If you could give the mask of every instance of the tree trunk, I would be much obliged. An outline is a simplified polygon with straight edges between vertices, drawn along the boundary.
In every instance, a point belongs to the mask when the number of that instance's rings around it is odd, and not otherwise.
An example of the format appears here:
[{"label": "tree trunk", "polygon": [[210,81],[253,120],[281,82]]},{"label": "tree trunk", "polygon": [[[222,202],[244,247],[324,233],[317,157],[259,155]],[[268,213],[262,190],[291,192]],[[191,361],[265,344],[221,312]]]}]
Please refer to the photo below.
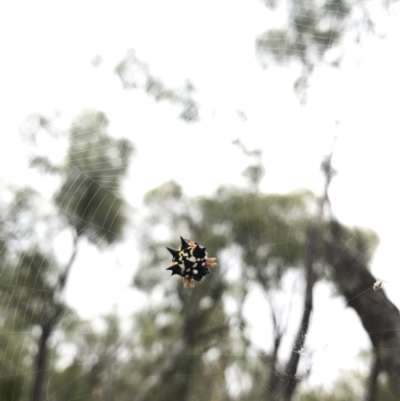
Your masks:
[{"label": "tree trunk", "polygon": [[331,163],[333,152],[322,162],[321,167],[325,177],[324,190],[323,196],[319,199],[317,213],[314,221],[312,222],[306,252],[304,259],[306,284],[303,312],[301,322],[297,333],[289,360],[283,370],[279,370],[277,357],[282,335],[279,338],[275,337],[275,343],[273,363],[270,374],[269,383],[267,389],[267,399],[273,401],[289,401],[291,400],[298,385],[302,379],[297,372],[302,350],[304,346],[313,307],[313,290],[316,279],[316,275],[314,269],[314,260],[323,240],[320,239],[321,228],[323,220],[324,210],[325,205],[330,206],[328,191],[330,183],[335,172],[332,168]]},{"label": "tree trunk", "polygon": [[[171,380],[179,364],[182,360],[189,349],[194,350],[201,342],[205,342],[210,338],[220,335],[222,331],[227,330],[229,326],[228,323],[205,332],[200,329],[208,319],[208,314],[199,308],[199,303],[205,297],[204,288],[199,288],[193,292],[190,304],[194,306],[189,315],[188,313],[183,322],[179,337],[177,339],[168,357],[153,374],[143,384],[140,389],[139,393],[134,400],[137,401],[151,401],[152,395],[164,385],[166,381]],[[221,287],[217,285],[208,293],[215,303],[220,302],[222,292]],[[185,400],[187,388],[182,390],[181,398]],[[192,329],[196,326],[196,330]]]},{"label": "tree trunk", "polygon": [[38,350],[36,358],[34,380],[33,384],[32,401],[44,401],[44,386],[47,374],[48,350],[47,344],[51,334],[53,330],[53,320],[48,318],[48,321],[43,325],[38,347]]},{"label": "tree trunk", "polygon": [[[315,281],[314,262],[314,258],[318,248],[318,235],[320,227],[322,215],[322,207],[323,203],[321,202],[320,215],[312,226],[310,231],[309,244],[305,260],[306,284],[305,297],[304,302],[302,319],[293,345],[291,355],[283,371],[274,371],[279,368],[275,359],[275,366],[273,366],[270,375],[268,390],[268,395],[267,399],[273,401],[287,401],[291,400],[301,377],[297,376],[297,372],[302,350],[304,346],[306,337],[308,331],[313,305],[313,289]],[[280,342],[280,338],[278,343],[275,344],[274,354],[277,354]]]},{"label": "tree trunk", "polygon": [[376,401],[378,396],[378,380],[381,369],[380,366],[380,362],[376,352],[374,352],[373,359],[371,366],[371,370],[370,375],[368,379],[367,386],[367,391],[365,397],[365,401]]},{"label": "tree trunk", "polygon": [[63,310],[62,304],[60,303],[62,294],[64,289],[73,263],[76,257],[78,246],[78,238],[75,234],[73,245],[73,251],[69,260],[64,270],[59,277],[56,289],[54,291],[52,299],[48,302],[51,304],[47,306],[49,313],[44,312],[44,317],[41,325],[42,329],[37,351],[35,367],[32,395],[31,401],[44,401],[44,386],[47,374],[48,364],[48,342]]},{"label": "tree trunk", "polygon": [[333,271],[337,287],[345,297],[349,306],[355,310],[372,342],[380,365],[380,369],[388,374],[392,390],[396,395],[400,397],[400,314],[398,309],[387,297],[383,289],[373,291],[372,286],[376,280],[371,274],[361,253],[347,248],[340,240],[340,224],[333,221],[331,235],[326,240],[326,248],[327,260]]}]

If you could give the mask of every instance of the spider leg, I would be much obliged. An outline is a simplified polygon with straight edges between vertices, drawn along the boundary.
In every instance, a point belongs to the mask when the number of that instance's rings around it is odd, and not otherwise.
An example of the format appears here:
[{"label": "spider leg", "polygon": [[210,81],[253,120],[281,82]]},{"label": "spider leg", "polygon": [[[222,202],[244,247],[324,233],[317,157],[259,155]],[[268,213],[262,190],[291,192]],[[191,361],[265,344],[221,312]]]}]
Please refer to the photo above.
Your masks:
[{"label": "spider leg", "polygon": [[217,259],[215,258],[207,258],[205,261],[205,266],[208,267],[213,268],[218,266],[218,264],[216,262]]},{"label": "spider leg", "polygon": [[183,288],[188,288],[188,287],[192,289],[196,286],[195,285],[193,281],[193,278],[189,277],[185,277],[183,280]]}]

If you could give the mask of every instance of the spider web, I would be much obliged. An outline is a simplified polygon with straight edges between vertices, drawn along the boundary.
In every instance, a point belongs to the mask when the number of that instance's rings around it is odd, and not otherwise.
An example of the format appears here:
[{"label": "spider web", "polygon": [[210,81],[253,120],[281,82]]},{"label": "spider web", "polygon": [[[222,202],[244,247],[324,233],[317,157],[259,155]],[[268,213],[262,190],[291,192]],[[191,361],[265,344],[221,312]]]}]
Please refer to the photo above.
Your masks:
[{"label": "spider web", "polygon": [[[371,37],[353,57],[353,45],[345,44],[345,62],[339,72],[322,68],[313,75],[306,107],[301,107],[291,90],[298,70],[277,68],[271,57],[269,70],[263,72],[254,56],[254,40],[272,20],[262,4],[178,2],[167,6],[157,2],[120,10],[92,5],[79,14],[75,7],[57,10],[49,6],[46,20],[31,8],[32,21],[10,6],[10,12],[17,18],[22,17],[25,27],[2,24],[7,36],[15,39],[7,44],[7,51],[12,62],[2,77],[4,105],[12,104],[1,128],[11,136],[1,139],[2,184],[13,188],[34,187],[40,193],[40,204],[32,205],[44,221],[53,213],[52,196],[59,183],[56,179],[42,176],[26,165],[27,149],[17,136],[18,126],[32,111],[47,112],[50,123],[66,133],[73,116],[88,106],[104,111],[109,119],[110,148],[121,138],[129,138],[137,149],[121,191],[133,212],[120,243],[103,251],[87,241],[81,243],[62,300],[77,311],[80,317],[94,321],[93,331],[104,329],[98,316],[116,309],[125,330],[130,330],[129,315],[148,304],[157,305],[163,301],[162,289],[145,295],[131,286],[132,277],[139,267],[141,242],[157,245],[152,238],[141,238],[134,226],[143,221],[146,213],[142,200],[146,192],[172,179],[181,185],[189,199],[203,195],[212,195],[220,185],[239,185],[245,193],[247,183],[241,174],[249,161],[231,142],[239,138],[248,149],[261,149],[266,175],[257,188],[258,193],[285,193],[301,188],[308,188],[319,194],[323,186],[319,171],[320,157],[329,151],[334,134],[338,136],[333,165],[340,171],[331,188],[331,200],[335,214],[343,223],[371,227],[380,235],[381,243],[372,262],[372,273],[388,282],[385,290],[392,301],[399,306],[400,300],[393,283],[397,282],[395,231],[400,222],[394,211],[399,203],[396,187],[398,165],[394,131],[398,125],[393,94],[398,92],[398,61],[394,49],[400,33],[391,19],[384,41]],[[331,385],[341,369],[365,368],[354,363],[359,350],[369,348],[369,341],[355,314],[341,298],[332,298],[333,284],[316,284],[312,322],[304,349],[291,349],[301,311],[298,307],[302,299],[302,274],[293,272],[285,277],[282,289],[274,295],[288,328],[279,355],[284,361],[292,351],[301,354],[300,370],[307,373],[305,385]],[[183,84],[188,76],[196,84],[201,107],[199,123],[188,124],[178,119],[179,107],[165,102],[157,103],[141,91],[123,91],[113,69],[129,47],[135,47],[141,59],[147,60],[154,73],[173,87]],[[270,354],[272,345],[272,324],[260,316],[260,309],[267,312],[268,304],[260,290],[255,287],[244,304],[244,313],[249,322],[246,333],[253,344],[248,356],[256,358],[263,352]],[[50,221],[47,226],[35,228],[40,248],[53,248],[59,260],[66,264],[73,250],[69,233]],[[226,371],[227,395],[243,394],[255,383],[233,362]],[[54,364],[60,369],[72,363],[74,349],[63,335],[56,331],[49,349],[58,349],[62,359]],[[56,161],[65,158],[66,142],[50,139],[40,130],[41,152]],[[77,385],[84,387],[85,375],[76,382],[64,383],[54,390],[54,372],[50,371],[45,385],[47,400],[62,399],[65,387]],[[220,268],[232,284],[239,278],[237,260],[221,255]],[[3,366],[25,359],[26,346],[22,342],[19,351],[5,346]],[[14,205],[7,189],[2,194],[4,220]],[[5,232],[18,244],[19,229],[26,235],[31,227],[20,226]],[[53,30],[61,45],[55,50],[45,41]],[[104,33],[108,15],[115,16],[114,32]],[[233,299],[226,299],[227,312],[234,314],[239,306]],[[68,15],[78,23],[75,33],[64,21]],[[96,70],[89,63],[91,54],[101,54]],[[0,301],[2,311],[8,312],[9,297],[4,295]],[[32,371],[26,371],[23,386],[30,386]],[[91,43],[87,31],[88,24],[95,33],[95,44]],[[31,72],[26,71],[26,57],[35,60]],[[203,391],[196,394],[198,400],[209,396],[206,383]],[[164,228],[155,234],[162,240],[170,237]],[[216,358],[212,350],[203,354],[210,362]],[[103,188],[114,194],[115,185],[111,182]],[[18,329],[8,333],[16,337],[24,335]],[[15,55],[15,48],[24,48],[23,56]],[[44,243],[46,236],[54,237],[53,244]],[[208,383],[209,375],[202,375],[198,380]],[[206,277],[199,286],[211,287]],[[244,200],[240,208],[247,211],[248,201]],[[164,272],[168,287],[173,279]],[[153,373],[144,373],[141,380],[149,379]],[[132,10],[139,15],[132,24]],[[233,361],[238,354],[225,355]],[[54,107],[60,110],[61,116],[53,111]],[[0,378],[7,376],[0,369]],[[259,375],[260,383],[267,378]]]}]

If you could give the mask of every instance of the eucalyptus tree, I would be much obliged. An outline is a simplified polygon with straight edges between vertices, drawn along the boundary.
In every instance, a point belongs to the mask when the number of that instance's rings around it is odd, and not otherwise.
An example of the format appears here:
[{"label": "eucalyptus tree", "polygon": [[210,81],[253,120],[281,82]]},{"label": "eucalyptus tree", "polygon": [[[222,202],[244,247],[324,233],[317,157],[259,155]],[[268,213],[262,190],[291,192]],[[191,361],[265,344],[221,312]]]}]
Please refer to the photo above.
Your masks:
[{"label": "eucalyptus tree", "polygon": [[[50,175],[60,185],[54,192],[54,197],[49,199],[29,187],[17,190],[9,208],[7,216],[13,223],[13,229],[7,244],[9,252],[0,289],[7,307],[1,311],[8,319],[12,318],[19,330],[35,330],[29,347],[33,362],[32,388],[30,397],[31,401],[42,401],[45,397],[46,385],[52,348],[49,340],[55,340],[57,326],[76,320],[74,315],[65,304],[64,293],[69,274],[79,253],[80,245],[84,239],[102,250],[120,241],[129,218],[129,208],[121,193],[121,188],[134,148],[130,141],[123,139],[115,139],[108,134],[108,120],[104,113],[93,110],[87,110],[77,117],[66,134],[41,115],[32,116],[22,129],[23,137],[31,146],[31,166],[41,172],[43,180]],[[64,158],[57,163],[49,154],[38,153],[37,146],[38,132],[45,133],[59,147],[67,142],[67,151]],[[54,250],[54,237],[63,232],[69,235],[72,246],[68,260],[62,263]]]}]

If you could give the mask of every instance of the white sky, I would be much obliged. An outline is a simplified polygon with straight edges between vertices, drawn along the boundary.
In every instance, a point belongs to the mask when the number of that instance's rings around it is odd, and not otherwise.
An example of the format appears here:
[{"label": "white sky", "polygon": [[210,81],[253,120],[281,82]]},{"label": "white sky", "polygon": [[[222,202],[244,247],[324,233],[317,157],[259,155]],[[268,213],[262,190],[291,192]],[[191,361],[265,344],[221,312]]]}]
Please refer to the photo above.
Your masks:
[{"label": "white sky", "polygon": [[[0,177],[7,182],[22,184],[32,179],[25,169],[26,161],[19,141],[18,127],[27,115],[35,111],[49,113],[58,109],[67,120],[87,107],[102,109],[111,121],[110,128],[112,135],[130,137],[138,149],[127,190],[132,204],[139,208],[142,195],[148,190],[172,178],[181,184],[189,195],[212,192],[219,184],[243,182],[240,173],[247,162],[229,142],[239,137],[247,146],[262,148],[266,174],[261,190],[272,192],[290,191],[305,186],[319,193],[322,185],[319,169],[321,158],[331,149],[333,134],[339,134],[333,163],[340,173],[332,184],[331,197],[335,214],[345,223],[371,227],[382,238],[372,268],[374,275],[387,281],[386,290],[392,301],[400,306],[400,296],[395,284],[400,278],[397,254],[400,197],[397,186],[399,169],[398,146],[399,126],[398,95],[400,91],[398,45],[400,38],[399,15],[384,20],[386,39],[368,38],[358,47],[348,45],[341,70],[318,69],[313,77],[307,107],[301,108],[292,91],[293,71],[272,69],[264,71],[256,64],[254,43],[256,35],[272,25],[272,20],[259,1],[231,0],[148,0],[107,2],[92,1],[60,3],[35,1],[0,3],[0,32],[2,55],[0,74],[0,104],[2,112],[0,123]],[[67,299],[84,317],[93,318],[117,305],[122,314],[130,313],[136,296],[129,287],[135,263],[126,248],[100,255],[94,248],[84,246],[72,273]],[[351,367],[360,348],[369,347],[368,339],[352,310],[345,310],[341,299],[330,299],[328,287],[320,284],[316,291],[316,310],[309,340],[316,355],[312,383],[329,383],[341,368]],[[133,46],[141,59],[148,62],[152,71],[172,83],[190,78],[198,89],[202,107],[202,122],[191,126],[176,120],[169,105],[155,103],[141,93],[124,90],[112,69]],[[184,140],[198,142],[199,154],[208,154],[203,163],[193,163],[189,154],[171,160],[169,149]],[[260,346],[264,344],[265,330],[257,319],[258,294],[254,294],[246,309],[254,324],[253,339]],[[194,186],[182,165],[205,177],[201,187]],[[98,53],[105,59],[100,67],[94,70],[89,61]],[[243,123],[234,113],[238,109],[244,110],[250,119]],[[87,302],[87,282],[91,282],[91,302]],[[216,163],[221,167],[211,174],[207,167]],[[68,248],[61,239],[59,245],[66,255]],[[335,129],[335,120],[342,121]]]}]

